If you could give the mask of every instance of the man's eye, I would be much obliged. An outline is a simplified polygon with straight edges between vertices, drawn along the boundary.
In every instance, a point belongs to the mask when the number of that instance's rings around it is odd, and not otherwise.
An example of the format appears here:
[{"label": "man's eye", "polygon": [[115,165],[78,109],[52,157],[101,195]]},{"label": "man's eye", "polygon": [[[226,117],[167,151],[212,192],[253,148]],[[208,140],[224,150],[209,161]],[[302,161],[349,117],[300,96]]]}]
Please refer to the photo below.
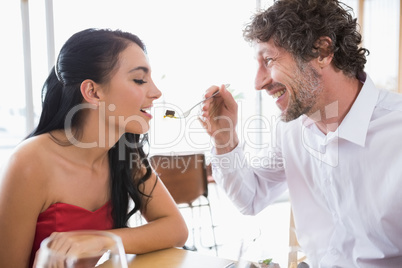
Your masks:
[{"label": "man's eye", "polygon": [[138,84],[141,85],[145,83],[147,83],[147,82],[141,79],[134,79],[133,81]]},{"label": "man's eye", "polygon": [[271,58],[267,57],[266,59],[265,57],[265,62],[266,66],[268,66],[273,62],[273,58]]}]

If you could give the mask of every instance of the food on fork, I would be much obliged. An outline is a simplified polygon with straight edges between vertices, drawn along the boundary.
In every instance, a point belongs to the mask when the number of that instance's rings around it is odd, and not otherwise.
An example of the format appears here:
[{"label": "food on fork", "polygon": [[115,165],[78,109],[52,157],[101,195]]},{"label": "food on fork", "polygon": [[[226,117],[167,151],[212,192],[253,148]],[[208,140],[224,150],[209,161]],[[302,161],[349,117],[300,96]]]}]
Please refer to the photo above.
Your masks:
[{"label": "food on fork", "polygon": [[[166,112],[164,118],[168,117],[171,118],[176,118],[183,119],[187,117],[193,109],[202,103],[212,98],[219,93],[219,90],[217,90],[209,97],[199,102],[188,110],[178,117],[175,116],[175,111],[170,110],[166,110]],[[226,88],[230,87],[229,86],[229,84],[225,84]]]},{"label": "food on fork", "polygon": [[173,118],[178,118],[176,117],[175,116],[175,111],[170,110],[166,110],[164,117],[165,119],[166,117]]}]

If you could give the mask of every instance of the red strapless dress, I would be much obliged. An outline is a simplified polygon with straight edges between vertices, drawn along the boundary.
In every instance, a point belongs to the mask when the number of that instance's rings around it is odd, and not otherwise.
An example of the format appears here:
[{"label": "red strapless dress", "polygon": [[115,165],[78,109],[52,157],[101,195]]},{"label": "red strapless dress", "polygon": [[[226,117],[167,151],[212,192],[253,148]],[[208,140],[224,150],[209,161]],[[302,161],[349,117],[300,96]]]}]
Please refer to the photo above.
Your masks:
[{"label": "red strapless dress", "polygon": [[37,221],[36,230],[30,261],[30,267],[32,267],[36,252],[39,248],[42,241],[54,232],[61,232],[81,230],[108,230],[113,228],[113,220],[111,214],[111,204],[110,201],[100,208],[93,212],[77,206],[64,203],[57,203],[53,204],[45,211],[40,214]]}]

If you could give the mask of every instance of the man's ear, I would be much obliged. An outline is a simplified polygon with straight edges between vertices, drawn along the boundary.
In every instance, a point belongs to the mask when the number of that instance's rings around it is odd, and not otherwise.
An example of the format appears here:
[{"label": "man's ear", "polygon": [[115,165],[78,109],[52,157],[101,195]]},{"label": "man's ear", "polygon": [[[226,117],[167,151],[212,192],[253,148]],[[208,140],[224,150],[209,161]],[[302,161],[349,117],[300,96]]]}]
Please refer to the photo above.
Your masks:
[{"label": "man's ear", "polygon": [[323,68],[327,66],[332,62],[333,56],[333,46],[332,39],[326,36],[321,36],[323,37],[318,38],[314,44],[315,46],[316,52],[317,50],[319,54],[317,60],[319,67]]},{"label": "man's ear", "polygon": [[83,98],[89,103],[94,105],[97,106],[99,105],[99,101],[100,101],[97,90],[96,84],[93,80],[87,79],[82,82],[80,88]]}]

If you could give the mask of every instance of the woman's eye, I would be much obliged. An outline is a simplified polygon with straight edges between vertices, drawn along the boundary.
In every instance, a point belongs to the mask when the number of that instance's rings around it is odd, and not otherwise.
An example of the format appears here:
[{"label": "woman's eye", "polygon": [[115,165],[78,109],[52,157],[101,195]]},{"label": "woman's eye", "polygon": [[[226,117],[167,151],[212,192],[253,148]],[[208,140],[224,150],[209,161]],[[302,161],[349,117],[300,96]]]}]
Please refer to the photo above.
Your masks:
[{"label": "woman's eye", "polygon": [[147,82],[141,79],[134,79],[133,81],[138,84],[141,85],[147,83]]}]

